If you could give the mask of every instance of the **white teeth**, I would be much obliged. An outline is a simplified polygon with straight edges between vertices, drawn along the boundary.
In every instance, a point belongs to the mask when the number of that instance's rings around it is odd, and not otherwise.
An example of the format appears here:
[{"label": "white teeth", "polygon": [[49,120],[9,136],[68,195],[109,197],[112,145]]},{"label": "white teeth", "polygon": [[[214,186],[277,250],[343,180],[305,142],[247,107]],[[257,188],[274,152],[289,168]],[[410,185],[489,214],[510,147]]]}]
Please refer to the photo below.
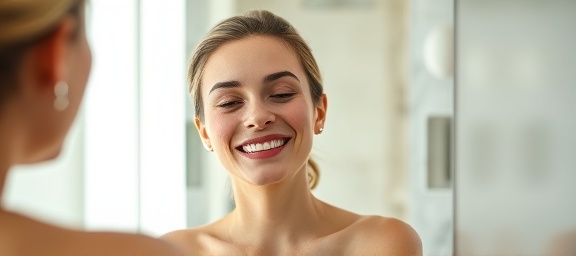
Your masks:
[{"label": "white teeth", "polygon": [[284,145],[284,140],[271,140],[273,141],[266,142],[262,144],[261,143],[249,144],[242,146],[242,147],[244,151],[249,153],[253,153],[265,150],[267,150],[279,147]]}]

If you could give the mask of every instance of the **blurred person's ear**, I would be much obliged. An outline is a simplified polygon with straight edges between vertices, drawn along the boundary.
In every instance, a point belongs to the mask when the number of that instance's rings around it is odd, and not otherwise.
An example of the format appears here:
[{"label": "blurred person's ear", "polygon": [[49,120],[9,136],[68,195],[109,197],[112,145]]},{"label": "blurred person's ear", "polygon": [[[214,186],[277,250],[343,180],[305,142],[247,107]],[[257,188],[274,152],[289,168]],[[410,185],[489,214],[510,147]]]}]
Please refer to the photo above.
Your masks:
[{"label": "blurred person's ear", "polygon": [[27,64],[30,64],[30,70],[26,75],[35,81],[31,84],[39,87],[35,89],[47,90],[52,94],[55,85],[60,81],[64,81],[69,74],[68,63],[73,45],[73,36],[78,25],[76,19],[71,17],[67,17],[57,25],[55,29],[43,39],[33,45],[27,57]]}]

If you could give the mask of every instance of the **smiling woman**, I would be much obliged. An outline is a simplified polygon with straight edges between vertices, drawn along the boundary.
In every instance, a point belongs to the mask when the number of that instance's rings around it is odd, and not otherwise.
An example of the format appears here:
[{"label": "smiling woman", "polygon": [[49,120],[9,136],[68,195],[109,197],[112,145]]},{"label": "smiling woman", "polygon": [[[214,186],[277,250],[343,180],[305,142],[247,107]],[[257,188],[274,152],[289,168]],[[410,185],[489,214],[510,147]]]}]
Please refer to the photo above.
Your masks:
[{"label": "smiling woman", "polygon": [[231,177],[236,208],[231,212],[215,222],[196,228],[173,231],[162,237],[175,242],[190,253],[229,255],[243,254],[254,255],[285,255],[289,254],[332,255],[346,254],[421,255],[421,242],[415,231],[408,225],[397,219],[371,215],[361,215],[344,210],[321,201],[310,192],[311,183],[308,178],[311,167],[309,160],[314,137],[323,131],[327,112],[327,96],[323,92],[322,82],[318,66],[308,46],[294,28],[285,20],[267,11],[253,11],[225,20],[212,29],[196,49],[189,69],[190,89],[195,105],[195,124],[206,150],[214,152]]}]

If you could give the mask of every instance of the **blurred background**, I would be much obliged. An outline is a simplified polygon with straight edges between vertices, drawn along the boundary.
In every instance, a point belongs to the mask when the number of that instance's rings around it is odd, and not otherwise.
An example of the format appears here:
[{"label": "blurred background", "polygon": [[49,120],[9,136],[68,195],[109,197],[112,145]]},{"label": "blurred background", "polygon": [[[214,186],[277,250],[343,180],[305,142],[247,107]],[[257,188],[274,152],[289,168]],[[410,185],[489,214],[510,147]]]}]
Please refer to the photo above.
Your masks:
[{"label": "blurred background", "polygon": [[576,29],[576,2],[565,0],[537,1],[531,0],[483,1],[460,0],[456,6],[456,102],[455,213],[455,250],[457,255],[576,255],[576,134]]},{"label": "blurred background", "polygon": [[570,195],[576,195],[575,149],[576,107],[574,32],[576,5],[570,1],[539,1],[525,0],[490,2],[475,0],[303,0],[291,1],[269,0],[91,0],[88,9],[88,32],[94,55],[93,68],[82,110],[68,137],[61,157],[52,162],[31,166],[23,166],[10,173],[3,202],[8,208],[67,227],[97,230],[139,231],[155,236],[177,229],[202,225],[221,217],[233,208],[227,174],[215,157],[204,150],[192,122],[192,107],[186,88],[187,61],[202,36],[220,20],[254,9],[267,9],[285,18],[295,26],[310,45],[322,71],[329,104],[325,133],[315,137],[312,155],[319,164],[321,174],[319,185],[313,192],[320,200],[362,214],[375,214],[398,218],[412,225],[421,237],[426,255],[576,255],[567,253],[576,242],[576,202]]}]

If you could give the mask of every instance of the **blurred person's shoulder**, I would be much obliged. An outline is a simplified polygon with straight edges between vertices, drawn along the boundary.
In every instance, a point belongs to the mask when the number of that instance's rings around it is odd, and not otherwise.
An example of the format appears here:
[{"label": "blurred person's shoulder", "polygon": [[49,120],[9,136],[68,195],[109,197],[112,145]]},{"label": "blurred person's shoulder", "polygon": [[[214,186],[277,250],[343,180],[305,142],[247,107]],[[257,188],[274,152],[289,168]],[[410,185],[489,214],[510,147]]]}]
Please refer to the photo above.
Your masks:
[{"label": "blurred person's shoulder", "polygon": [[183,255],[176,247],[168,242],[150,237],[145,235],[111,232],[90,232],[73,230],[56,226],[46,223],[18,214],[4,211],[0,211],[0,242],[0,255],[83,255],[87,256],[94,255],[177,255]]}]

